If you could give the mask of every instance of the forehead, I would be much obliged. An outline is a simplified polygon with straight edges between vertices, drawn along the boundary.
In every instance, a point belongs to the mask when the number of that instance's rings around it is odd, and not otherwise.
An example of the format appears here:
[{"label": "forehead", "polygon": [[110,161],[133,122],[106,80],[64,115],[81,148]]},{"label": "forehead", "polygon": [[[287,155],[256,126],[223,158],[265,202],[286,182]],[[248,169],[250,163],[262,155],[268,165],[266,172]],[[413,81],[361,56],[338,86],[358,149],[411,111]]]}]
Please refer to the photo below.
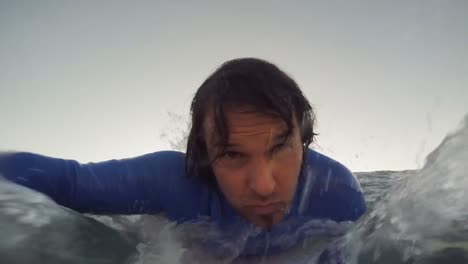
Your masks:
[{"label": "forehead", "polygon": [[243,135],[247,136],[249,135],[254,136],[260,134],[268,133],[286,128],[284,121],[277,117],[260,113],[248,112],[227,112],[226,115],[226,121],[229,132],[229,134],[234,135]]},{"label": "forehead", "polygon": [[[224,116],[227,127],[227,135],[229,140],[234,140],[241,137],[252,137],[266,135],[274,136],[283,133],[287,128],[287,124],[281,119],[271,114],[267,114],[253,111],[250,109],[241,109],[235,110],[227,111]],[[209,142],[215,141],[219,140],[219,135],[215,125],[213,113],[210,113],[205,120],[205,134]]]}]

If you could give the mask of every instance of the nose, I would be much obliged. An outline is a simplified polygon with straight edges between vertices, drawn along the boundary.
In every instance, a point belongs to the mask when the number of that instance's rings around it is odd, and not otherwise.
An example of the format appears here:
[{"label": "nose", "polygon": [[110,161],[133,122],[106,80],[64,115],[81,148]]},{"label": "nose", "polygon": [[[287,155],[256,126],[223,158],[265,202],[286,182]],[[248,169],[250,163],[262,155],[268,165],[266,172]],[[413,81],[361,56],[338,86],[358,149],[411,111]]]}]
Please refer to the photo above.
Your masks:
[{"label": "nose", "polygon": [[262,159],[263,160],[258,160],[253,162],[249,169],[250,173],[249,178],[249,186],[252,191],[257,195],[263,198],[266,198],[272,195],[275,190],[276,186],[276,182],[273,175],[272,165],[270,161]]}]

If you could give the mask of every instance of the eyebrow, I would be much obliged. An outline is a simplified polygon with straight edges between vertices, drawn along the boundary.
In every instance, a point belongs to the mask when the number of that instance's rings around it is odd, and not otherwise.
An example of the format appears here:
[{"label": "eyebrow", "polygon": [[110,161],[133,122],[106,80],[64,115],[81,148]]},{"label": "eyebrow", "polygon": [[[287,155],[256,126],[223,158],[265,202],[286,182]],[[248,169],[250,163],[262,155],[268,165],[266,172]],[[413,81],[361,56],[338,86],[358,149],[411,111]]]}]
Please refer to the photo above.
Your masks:
[{"label": "eyebrow", "polygon": [[287,129],[284,129],[278,134],[274,137],[273,141],[286,141],[290,135],[291,134],[289,130],[289,129],[285,128]]}]

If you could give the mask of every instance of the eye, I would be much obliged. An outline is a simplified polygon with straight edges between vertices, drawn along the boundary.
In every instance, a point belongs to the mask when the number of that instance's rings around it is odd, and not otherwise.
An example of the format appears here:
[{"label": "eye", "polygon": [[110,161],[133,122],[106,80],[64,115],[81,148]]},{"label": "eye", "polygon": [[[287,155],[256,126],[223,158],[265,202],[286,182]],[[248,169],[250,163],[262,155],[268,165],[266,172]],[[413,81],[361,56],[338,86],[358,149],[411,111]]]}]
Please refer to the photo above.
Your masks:
[{"label": "eye", "polygon": [[282,143],[280,144],[278,144],[272,147],[274,148],[271,149],[271,153],[274,154],[285,148],[286,144]]},{"label": "eye", "polygon": [[247,156],[243,153],[234,151],[224,151],[226,152],[220,154],[217,159],[215,164],[217,165],[215,166],[227,167],[232,169],[236,169],[240,168],[245,164],[247,160]]},{"label": "eye", "polygon": [[234,159],[239,159],[243,157],[243,155],[241,153],[233,151],[228,151],[224,152],[221,156],[221,158]]}]

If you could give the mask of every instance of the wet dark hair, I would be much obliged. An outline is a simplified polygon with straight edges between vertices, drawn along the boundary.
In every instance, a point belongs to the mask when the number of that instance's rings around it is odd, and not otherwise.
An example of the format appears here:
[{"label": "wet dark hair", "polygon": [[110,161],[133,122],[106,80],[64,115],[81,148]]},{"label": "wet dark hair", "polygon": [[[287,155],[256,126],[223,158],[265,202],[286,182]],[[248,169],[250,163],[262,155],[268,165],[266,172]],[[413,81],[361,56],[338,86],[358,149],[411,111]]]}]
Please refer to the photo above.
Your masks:
[{"label": "wet dark hair", "polygon": [[315,115],[311,106],[295,81],[273,64],[261,59],[251,58],[241,58],[228,61],[223,64],[203,82],[197,91],[191,104],[191,126],[188,138],[186,156],[186,166],[187,174],[201,179],[211,184],[216,184],[211,165],[214,161],[208,156],[207,143],[204,131],[205,121],[209,112],[214,121],[213,133],[220,139],[217,143],[223,153],[228,142],[229,134],[225,112],[247,107],[254,112],[262,113],[280,118],[287,126],[286,140],[291,134],[294,127],[293,118],[296,118],[301,135],[304,155],[315,136],[314,129]]}]

